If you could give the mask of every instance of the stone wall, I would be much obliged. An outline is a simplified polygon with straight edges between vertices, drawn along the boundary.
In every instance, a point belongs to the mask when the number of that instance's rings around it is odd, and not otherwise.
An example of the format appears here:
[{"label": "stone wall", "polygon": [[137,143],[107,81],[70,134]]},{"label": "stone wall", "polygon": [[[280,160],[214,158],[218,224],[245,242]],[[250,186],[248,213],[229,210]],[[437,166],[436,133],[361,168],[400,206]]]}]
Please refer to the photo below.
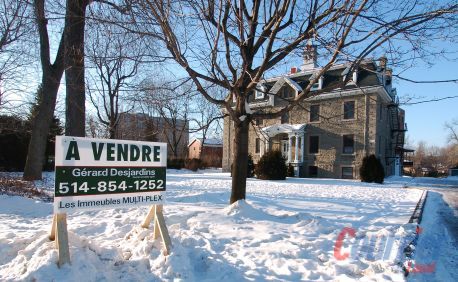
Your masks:
[{"label": "stone wall", "polygon": [[[309,177],[309,166],[318,166],[318,177],[333,178],[342,178],[342,167],[353,167],[353,178],[359,178],[359,170],[364,156],[374,154],[379,157],[386,168],[388,175],[392,174],[390,164],[385,163],[386,155],[391,149],[390,122],[386,104],[383,104],[378,94],[368,92],[351,95],[304,102],[290,112],[289,124],[307,124],[304,137],[305,145],[304,163],[300,172],[301,176]],[[261,121],[258,126],[254,125],[250,127],[249,138],[249,151],[255,163],[257,163],[264,150],[265,144],[263,137],[259,132],[261,128],[272,125],[281,123],[281,118]],[[233,142],[229,142],[230,134],[234,133],[227,117],[224,123],[223,169],[227,171],[230,167],[232,147]],[[345,101],[355,101],[355,118],[350,120],[343,120],[343,105]],[[347,134],[354,134],[354,154],[343,154],[343,136]],[[316,122],[310,122],[309,108],[313,104],[320,104],[320,120]],[[319,136],[319,154],[309,154],[310,136]],[[280,140],[282,136],[271,137],[270,149],[280,149]],[[261,139],[260,153],[256,153],[256,137]],[[282,137],[287,138],[286,134]]]}]

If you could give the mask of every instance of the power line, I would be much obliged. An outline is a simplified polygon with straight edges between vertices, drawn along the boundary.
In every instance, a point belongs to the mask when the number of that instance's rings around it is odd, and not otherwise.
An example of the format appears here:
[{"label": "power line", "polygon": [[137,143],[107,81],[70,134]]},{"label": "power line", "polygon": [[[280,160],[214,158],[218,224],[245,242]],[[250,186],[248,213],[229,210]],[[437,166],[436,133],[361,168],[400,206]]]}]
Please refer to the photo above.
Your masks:
[{"label": "power line", "polygon": [[458,98],[458,95],[454,95],[456,96],[451,96],[440,98],[435,98],[427,100],[420,101],[416,102],[412,102],[400,103],[403,105],[408,105],[406,106],[419,104],[426,103],[436,102],[449,99],[454,99]]}]

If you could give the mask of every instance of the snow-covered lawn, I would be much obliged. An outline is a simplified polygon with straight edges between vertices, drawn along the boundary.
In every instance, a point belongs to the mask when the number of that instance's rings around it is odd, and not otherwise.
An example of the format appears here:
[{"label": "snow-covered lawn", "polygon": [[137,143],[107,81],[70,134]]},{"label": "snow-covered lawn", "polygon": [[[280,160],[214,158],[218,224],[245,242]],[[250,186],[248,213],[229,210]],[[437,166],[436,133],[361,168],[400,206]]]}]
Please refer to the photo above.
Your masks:
[{"label": "snow-covered lawn", "polygon": [[[199,281],[244,281],[248,280],[307,281],[405,281],[400,263],[402,250],[413,237],[416,225],[407,223],[422,193],[416,189],[405,189],[402,180],[382,185],[340,180],[316,179],[289,179],[285,181],[265,181],[249,179],[247,190],[247,200],[228,206],[231,179],[229,175],[218,171],[193,172],[168,170],[167,181],[167,202],[163,210],[173,245],[171,254],[166,257],[161,254],[161,243],[152,241],[152,229],[142,229],[140,225],[149,208],[106,210],[74,213],[67,215],[72,264],[57,269],[57,252],[48,237],[52,219],[52,204],[20,197],[0,195],[0,280],[73,281],[146,281],[170,280]],[[350,227],[356,232],[354,237],[346,234],[340,254],[348,254],[348,258],[340,260],[334,255],[336,242],[344,227]],[[39,185],[52,189],[52,175]]]}]

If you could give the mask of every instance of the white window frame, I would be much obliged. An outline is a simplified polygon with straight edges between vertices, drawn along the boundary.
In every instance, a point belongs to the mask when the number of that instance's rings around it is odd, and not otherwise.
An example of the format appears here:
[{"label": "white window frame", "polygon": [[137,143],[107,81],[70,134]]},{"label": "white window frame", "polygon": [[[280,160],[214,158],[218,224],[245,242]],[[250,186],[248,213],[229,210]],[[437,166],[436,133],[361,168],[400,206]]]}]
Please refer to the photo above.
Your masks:
[{"label": "white window frame", "polygon": [[[347,86],[349,84],[355,84],[357,83],[358,75],[358,70],[354,70],[352,73],[352,78],[347,82]],[[344,75],[342,78],[343,82],[344,80],[345,82],[347,75]]]},{"label": "white window frame", "polygon": [[264,99],[265,95],[266,88],[265,87],[262,83],[260,86],[260,90],[256,89],[255,94],[255,100]]},{"label": "white window frame", "polygon": [[310,90],[313,91],[320,90],[322,89],[323,81],[323,76],[321,76],[318,81],[319,82],[314,83],[311,88]]}]

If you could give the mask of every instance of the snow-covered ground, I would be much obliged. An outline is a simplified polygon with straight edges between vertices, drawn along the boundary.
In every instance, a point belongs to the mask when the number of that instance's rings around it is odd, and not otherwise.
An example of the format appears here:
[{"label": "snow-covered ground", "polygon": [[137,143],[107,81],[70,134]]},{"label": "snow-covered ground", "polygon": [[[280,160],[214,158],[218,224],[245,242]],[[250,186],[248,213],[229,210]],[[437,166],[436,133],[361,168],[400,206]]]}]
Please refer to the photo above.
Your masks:
[{"label": "snow-covered ground", "polygon": [[[59,269],[57,265],[57,252],[48,237],[52,219],[52,204],[15,196],[0,195],[0,280],[55,281],[147,281],[173,280],[196,281],[258,281],[262,280],[297,281],[404,281],[402,249],[414,238],[416,225],[407,223],[422,193],[418,188],[403,188],[411,179],[394,179],[383,185],[362,183],[358,181],[319,179],[289,179],[285,181],[265,181],[250,179],[247,185],[247,200],[228,205],[231,179],[229,175],[215,170],[195,173],[187,171],[167,170],[167,202],[163,210],[173,245],[171,253],[167,258],[161,251],[161,243],[152,241],[152,228],[144,229],[139,227],[147,212],[147,207],[73,213],[68,215],[69,240],[72,264]],[[53,176],[49,174],[37,186],[52,189]]]}]

